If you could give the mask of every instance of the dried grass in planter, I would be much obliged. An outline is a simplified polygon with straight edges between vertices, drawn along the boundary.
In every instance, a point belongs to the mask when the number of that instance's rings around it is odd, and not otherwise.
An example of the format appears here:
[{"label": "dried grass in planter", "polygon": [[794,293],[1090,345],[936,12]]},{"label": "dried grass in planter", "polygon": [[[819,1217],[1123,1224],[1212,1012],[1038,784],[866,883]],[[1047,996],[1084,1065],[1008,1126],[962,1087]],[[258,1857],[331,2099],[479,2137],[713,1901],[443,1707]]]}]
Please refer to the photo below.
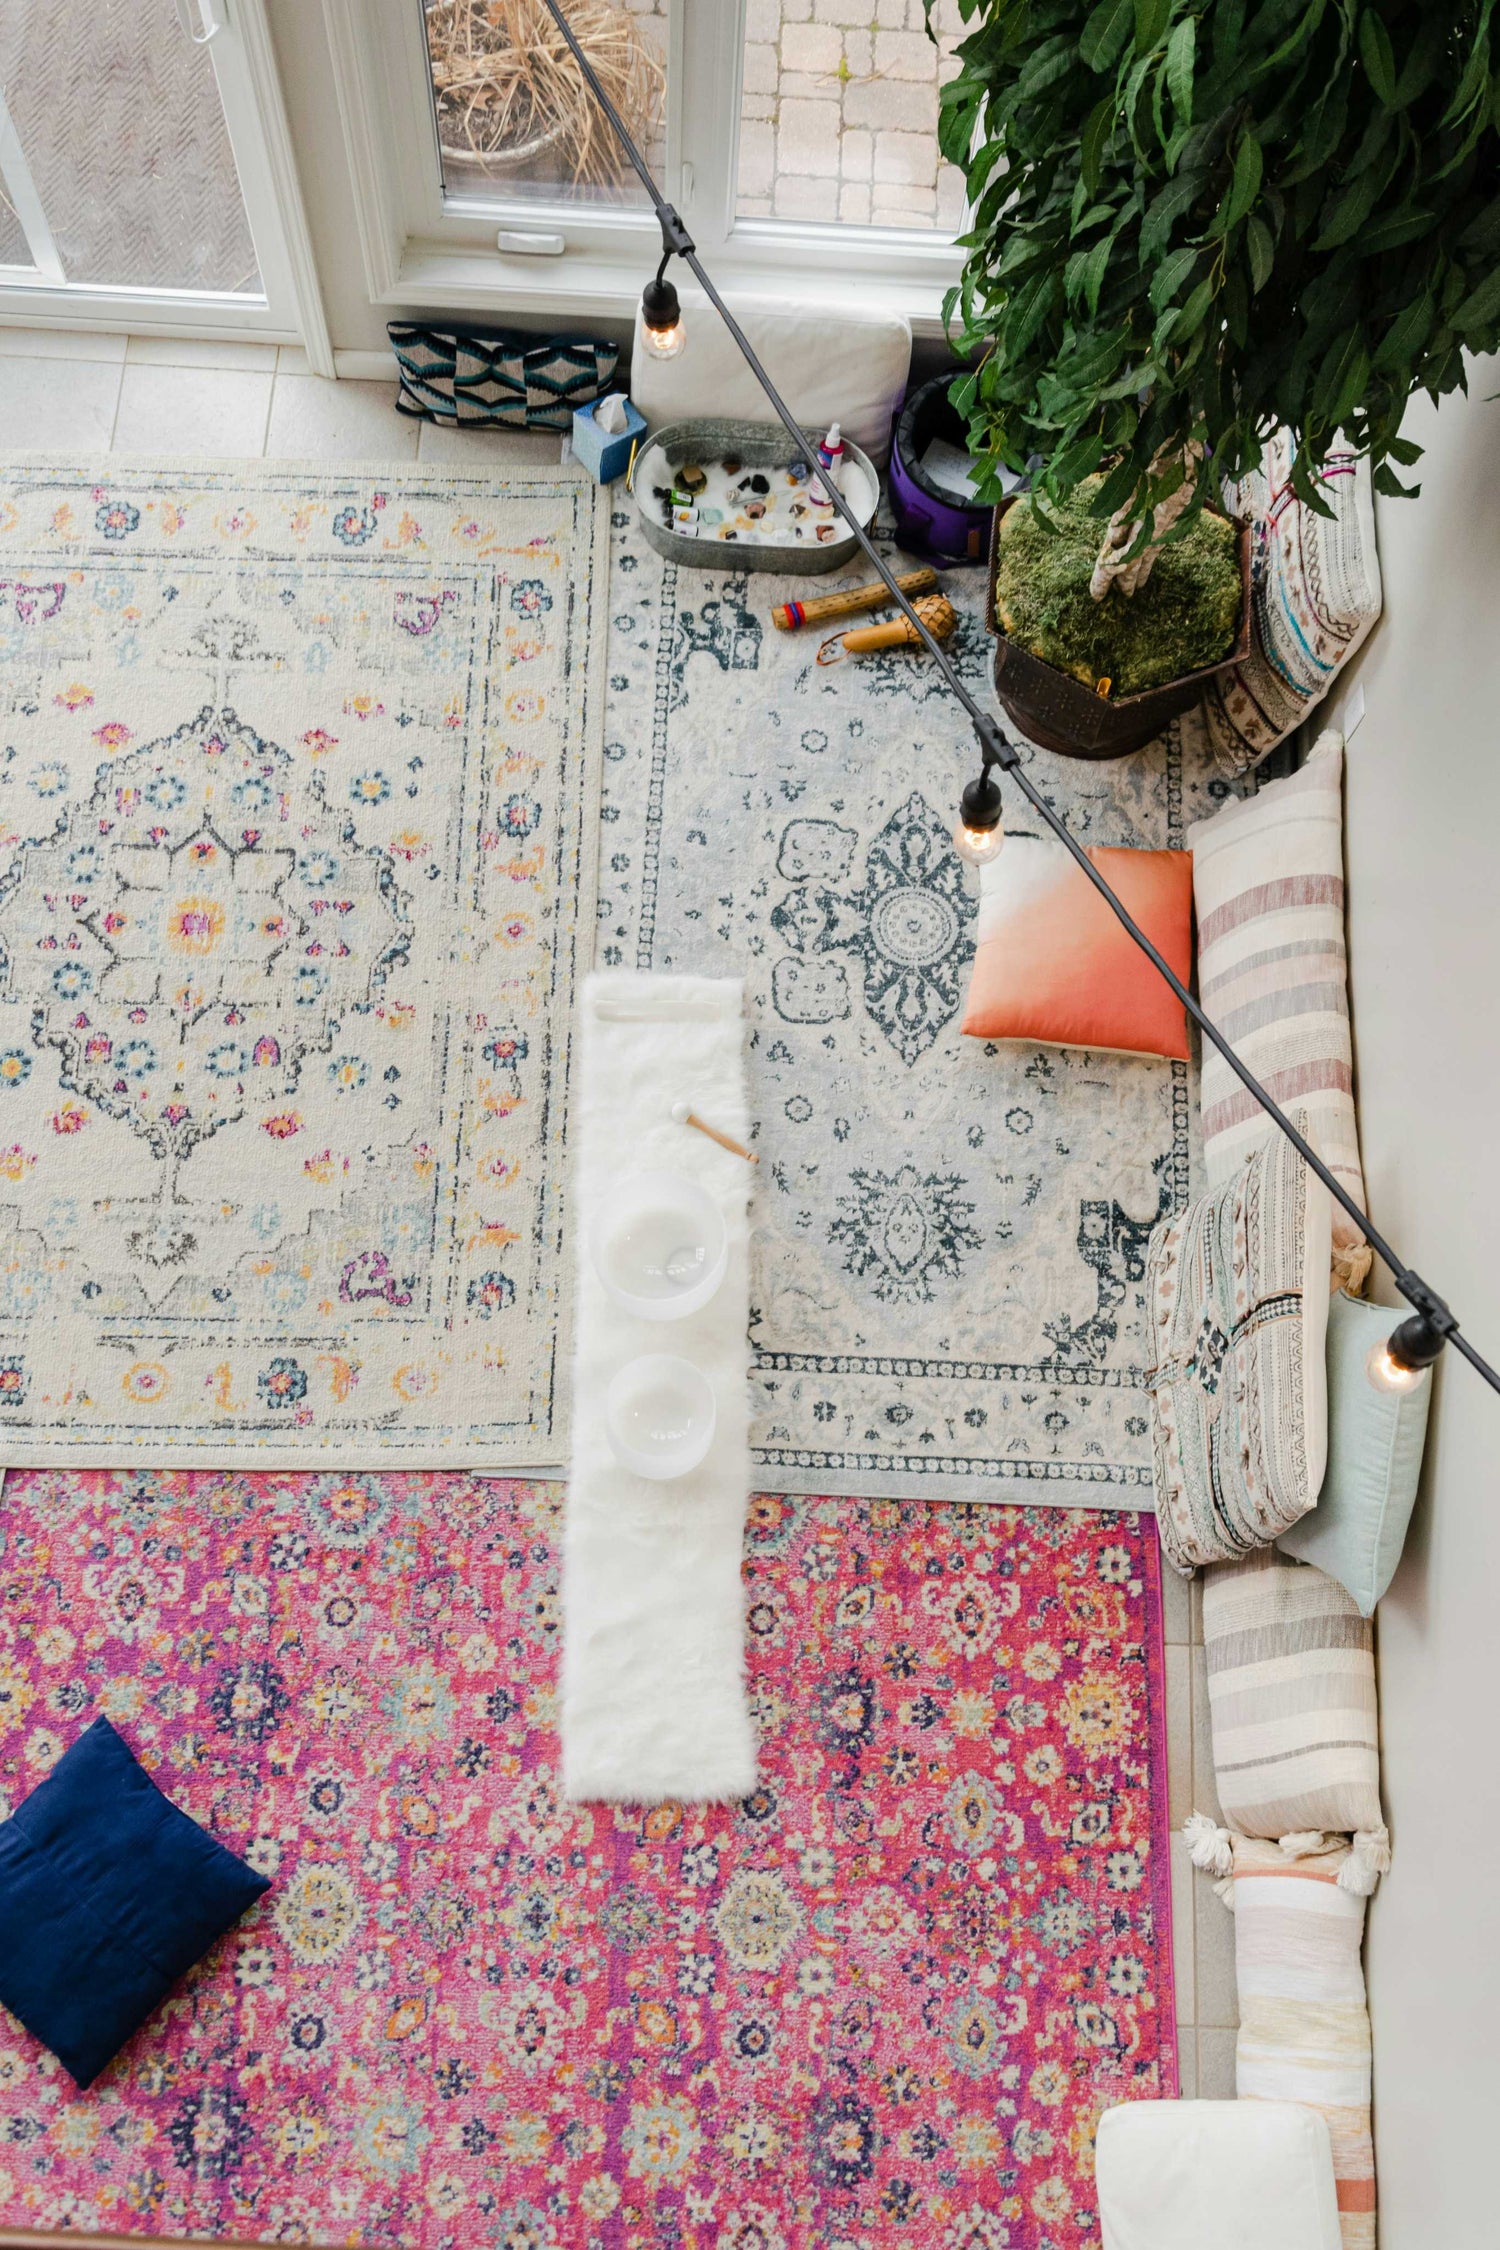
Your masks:
[{"label": "dried grass in planter", "polygon": [[[490,172],[555,167],[557,175],[579,185],[613,186],[631,169],[543,0],[431,0],[425,24],[444,153],[483,164]],[[576,0],[567,9],[568,22],[614,105],[637,140],[648,141],[654,132],[665,76],[629,13],[602,0]]]}]

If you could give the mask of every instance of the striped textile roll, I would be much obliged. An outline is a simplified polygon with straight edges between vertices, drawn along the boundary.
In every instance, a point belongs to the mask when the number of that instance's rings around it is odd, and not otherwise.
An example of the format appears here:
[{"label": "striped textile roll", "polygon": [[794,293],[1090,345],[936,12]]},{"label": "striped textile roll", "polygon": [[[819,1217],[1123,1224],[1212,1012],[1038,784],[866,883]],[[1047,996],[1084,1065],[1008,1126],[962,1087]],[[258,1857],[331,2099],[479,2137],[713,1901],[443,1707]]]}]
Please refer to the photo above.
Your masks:
[{"label": "striped textile roll", "polygon": [[1330,2128],[1342,2250],[1375,2250],[1376,2190],[1371,2122],[1371,2044],[1361,1952],[1366,1901],[1339,1883],[1349,1850],[1329,1837],[1308,1842],[1306,1856],[1290,1856],[1281,1846],[1238,1836],[1233,1838],[1233,1899],[1240,2026],[1236,2054],[1237,2095],[1240,2099],[1304,2103],[1320,2112]]},{"label": "striped textile roll", "polygon": [[1379,1793],[1378,1716],[1371,1626],[1347,1591],[1321,1571],[1268,1547],[1205,1573],[1203,1618],[1217,1788],[1230,1829],[1270,1840],[1311,1829],[1359,1835],[1361,1855],[1350,1877],[1383,1861],[1385,1844]]},{"label": "striped textile roll", "polygon": [[1253,560],[1253,647],[1245,663],[1215,676],[1204,692],[1201,709],[1213,754],[1222,771],[1236,776],[1249,770],[1296,727],[1328,692],[1339,670],[1366,637],[1381,612],[1381,597],[1370,463],[1344,450],[1330,454],[1316,478],[1329,514],[1318,514],[1299,501],[1290,484],[1296,442],[1285,428],[1271,437],[1258,468],[1224,492],[1230,513],[1251,523]]},{"label": "striped textile roll", "polygon": [[[1189,829],[1198,933],[1200,999],[1212,1019],[1280,1105],[1305,1110],[1317,1151],[1362,1209],[1365,1199],[1355,1116],[1344,929],[1344,887],[1341,831],[1342,737],[1324,733],[1303,768]],[[1264,1113],[1214,1050],[1204,1045],[1201,1087],[1203,1145],[1209,1186],[1229,1178],[1272,1129]],[[1334,1211],[1334,1270],[1342,1284],[1358,1288],[1371,1256],[1354,1221]]]}]

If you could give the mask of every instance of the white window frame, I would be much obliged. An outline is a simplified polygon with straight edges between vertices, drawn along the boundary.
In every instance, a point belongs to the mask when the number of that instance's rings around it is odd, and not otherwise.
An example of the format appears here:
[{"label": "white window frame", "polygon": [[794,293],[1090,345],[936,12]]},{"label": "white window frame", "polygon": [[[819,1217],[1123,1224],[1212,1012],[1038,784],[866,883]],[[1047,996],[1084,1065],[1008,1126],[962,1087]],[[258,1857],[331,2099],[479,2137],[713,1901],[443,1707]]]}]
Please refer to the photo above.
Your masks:
[{"label": "white window frame", "polygon": [[213,63],[260,273],[261,291],[232,293],[120,286],[67,279],[17,138],[0,99],[0,167],[31,251],[34,268],[0,266],[0,323],[301,344],[315,373],[333,376],[334,363],[264,0],[182,0],[183,35],[205,46]]},{"label": "white window frame", "polygon": [[[444,195],[419,0],[324,0],[324,11],[371,303],[397,310],[546,312],[629,318],[660,252],[659,230],[649,208],[511,199],[502,195]],[[950,241],[918,231],[737,218],[734,207],[746,0],[671,0],[662,189],[677,204],[711,273],[725,286],[810,303],[828,301],[832,267],[865,306],[904,313],[918,333],[941,333],[942,296],[958,278],[963,258]],[[563,253],[530,255],[496,249],[499,231],[565,239]]]}]

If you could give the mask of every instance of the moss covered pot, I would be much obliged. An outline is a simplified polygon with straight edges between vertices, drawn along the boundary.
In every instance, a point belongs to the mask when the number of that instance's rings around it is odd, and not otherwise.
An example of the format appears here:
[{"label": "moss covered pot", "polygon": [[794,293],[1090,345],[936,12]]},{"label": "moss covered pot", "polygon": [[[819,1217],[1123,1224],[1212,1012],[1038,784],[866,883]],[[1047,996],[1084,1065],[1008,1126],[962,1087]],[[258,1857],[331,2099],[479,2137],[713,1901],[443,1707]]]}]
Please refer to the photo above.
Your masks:
[{"label": "moss covered pot", "polygon": [[1215,664],[1231,654],[1239,630],[1243,599],[1238,529],[1224,516],[1203,512],[1184,537],[1163,548],[1146,583],[1131,597],[1112,585],[1102,602],[1094,600],[1088,587],[1106,527],[1086,509],[1097,479],[1082,486],[1071,502],[1042,518],[1026,495],[1006,510],[999,526],[994,594],[996,622],[1013,643],[1094,691],[1107,679],[1111,698],[1140,694]]}]

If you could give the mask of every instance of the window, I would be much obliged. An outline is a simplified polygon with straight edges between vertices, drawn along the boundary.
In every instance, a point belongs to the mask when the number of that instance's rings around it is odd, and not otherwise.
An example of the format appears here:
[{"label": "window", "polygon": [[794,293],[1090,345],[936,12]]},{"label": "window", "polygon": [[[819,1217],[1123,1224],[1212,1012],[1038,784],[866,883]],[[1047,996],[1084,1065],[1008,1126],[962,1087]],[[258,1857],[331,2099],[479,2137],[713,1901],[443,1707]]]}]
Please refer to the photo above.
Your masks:
[{"label": "window", "polygon": [[[444,194],[481,195],[491,191],[501,202],[648,205],[644,189],[580,78],[550,14],[540,0],[422,0]],[[570,9],[570,20],[616,107],[656,169],[665,164],[664,124],[669,0],[634,8],[584,1]]]},{"label": "window", "polygon": [[99,0],[82,11],[66,0],[9,0],[0,13],[0,83],[14,136],[10,164],[12,207],[28,181],[46,233],[29,262],[52,254],[65,281],[141,288],[260,295],[258,266],[212,62],[206,49],[184,34],[170,0]]},{"label": "window", "polygon": [[[846,274],[850,291],[908,313],[919,327],[937,328],[943,293],[960,268],[952,237],[962,228],[963,179],[937,155],[937,98],[961,30],[955,0],[938,0],[930,40],[921,0],[566,0],[569,19],[716,276],[728,285],[812,300],[827,292],[830,265]],[[324,0],[374,302],[391,306],[630,313],[659,238],[648,200],[576,74],[543,0]]]},{"label": "window", "polygon": [[735,208],[741,218],[774,218],[918,230],[951,238],[963,224],[963,175],[940,159],[937,144],[938,93],[951,64],[960,28],[956,0],[945,0],[934,16],[935,41],[926,34],[922,0],[829,0],[813,14],[813,0],[751,0],[746,15]]},{"label": "window", "polygon": [[263,0],[6,0],[0,0],[0,306],[23,319],[164,329],[224,330],[304,341],[314,362],[331,366]]}]

